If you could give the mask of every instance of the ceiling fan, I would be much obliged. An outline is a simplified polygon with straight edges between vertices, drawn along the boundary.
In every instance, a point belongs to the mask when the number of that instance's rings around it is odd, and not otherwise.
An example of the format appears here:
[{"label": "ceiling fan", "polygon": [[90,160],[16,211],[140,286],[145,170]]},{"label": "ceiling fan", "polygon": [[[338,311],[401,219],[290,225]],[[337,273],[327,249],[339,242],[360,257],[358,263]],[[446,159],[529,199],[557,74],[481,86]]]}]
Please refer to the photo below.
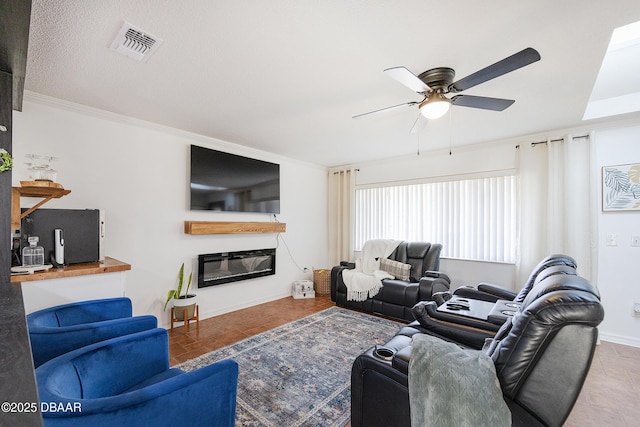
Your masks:
[{"label": "ceiling fan", "polygon": [[539,54],[534,48],[527,48],[519,52],[501,60],[466,77],[454,82],[455,72],[452,68],[446,67],[433,68],[424,72],[417,76],[403,66],[387,69],[383,71],[392,78],[415,92],[424,96],[422,101],[409,102],[368,112],[354,116],[353,119],[417,105],[422,115],[428,119],[436,119],[442,117],[449,109],[451,105],[498,111],[503,111],[516,101],[508,99],[474,96],[470,95],[458,95],[448,98],[445,94],[461,92],[542,59]]}]

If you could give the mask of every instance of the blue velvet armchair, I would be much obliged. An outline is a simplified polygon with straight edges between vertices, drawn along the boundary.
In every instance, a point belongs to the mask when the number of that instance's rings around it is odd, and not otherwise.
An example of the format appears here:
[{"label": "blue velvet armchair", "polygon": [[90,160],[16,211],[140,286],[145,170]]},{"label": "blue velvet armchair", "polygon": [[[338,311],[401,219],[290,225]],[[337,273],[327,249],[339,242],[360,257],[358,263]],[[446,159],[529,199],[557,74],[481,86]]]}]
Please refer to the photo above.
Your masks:
[{"label": "blue velvet armchair", "polygon": [[43,415],[44,426],[201,426],[233,426],[235,421],[238,366],[234,360],[224,360],[187,373],[169,366],[168,335],[166,330],[158,328],[111,339],[76,350],[53,359],[35,370]]},{"label": "blue velvet armchair", "polygon": [[149,315],[132,317],[132,308],[131,299],[124,297],[70,303],[41,310],[27,315],[27,322],[35,368],[49,360],[72,350],[108,339],[157,327],[157,318]]}]

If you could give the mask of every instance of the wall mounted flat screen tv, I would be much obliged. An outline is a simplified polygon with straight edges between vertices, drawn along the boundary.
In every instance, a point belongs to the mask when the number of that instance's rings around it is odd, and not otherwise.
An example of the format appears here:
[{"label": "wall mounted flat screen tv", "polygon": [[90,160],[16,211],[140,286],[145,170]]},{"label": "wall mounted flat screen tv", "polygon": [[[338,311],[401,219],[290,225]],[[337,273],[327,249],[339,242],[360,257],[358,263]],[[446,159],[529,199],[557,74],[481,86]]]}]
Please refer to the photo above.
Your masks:
[{"label": "wall mounted flat screen tv", "polygon": [[190,210],[232,211],[243,212],[280,213],[280,183],[279,164],[264,161],[197,146],[191,144],[190,199]]}]

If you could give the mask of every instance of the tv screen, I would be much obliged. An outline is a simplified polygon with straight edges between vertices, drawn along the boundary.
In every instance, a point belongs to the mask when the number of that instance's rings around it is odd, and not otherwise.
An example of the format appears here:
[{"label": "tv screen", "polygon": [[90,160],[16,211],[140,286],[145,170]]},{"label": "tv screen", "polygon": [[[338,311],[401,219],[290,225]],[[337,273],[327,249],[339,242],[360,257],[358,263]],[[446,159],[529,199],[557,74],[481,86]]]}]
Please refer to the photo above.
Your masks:
[{"label": "tv screen", "polygon": [[191,145],[190,210],[233,211],[242,212],[280,213],[280,199],[279,168],[278,164]]}]

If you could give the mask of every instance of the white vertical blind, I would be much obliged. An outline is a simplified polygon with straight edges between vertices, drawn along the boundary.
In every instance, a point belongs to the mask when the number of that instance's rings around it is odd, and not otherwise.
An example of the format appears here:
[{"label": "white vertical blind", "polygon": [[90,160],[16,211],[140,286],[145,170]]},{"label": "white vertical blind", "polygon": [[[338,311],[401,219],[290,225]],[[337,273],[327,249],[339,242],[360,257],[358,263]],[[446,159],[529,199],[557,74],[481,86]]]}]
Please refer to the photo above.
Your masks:
[{"label": "white vertical blind", "polygon": [[442,256],[456,258],[505,262],[515,262],[516,256],[517,226],[516,179],[513,175],[474,179],[357,189],[355,196],[355,209],[354,248],[359,251],[367,240],[380,238],[441,243],[443,247]]}]

